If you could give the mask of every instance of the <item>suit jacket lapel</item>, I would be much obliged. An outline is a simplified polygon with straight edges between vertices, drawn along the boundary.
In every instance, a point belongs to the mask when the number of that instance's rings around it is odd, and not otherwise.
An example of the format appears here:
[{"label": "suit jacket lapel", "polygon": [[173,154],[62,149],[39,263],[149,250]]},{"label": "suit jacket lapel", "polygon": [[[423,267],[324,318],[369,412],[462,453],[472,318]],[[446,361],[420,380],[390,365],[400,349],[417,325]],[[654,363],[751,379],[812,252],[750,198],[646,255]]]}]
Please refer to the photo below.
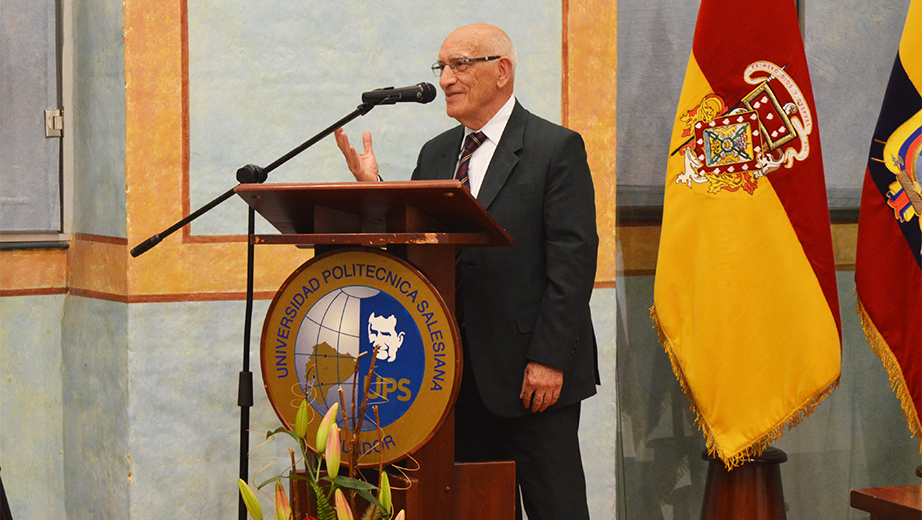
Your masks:
[{"label": "suit jacket lapel", "polygon": [[454,129],[453,128],[451,141],[454,146],[442,150],[442,154],[439,158],[434,171],[434,179],[452,179],[456,170],[464,136],[464,127],[460,125]]},{"label": "suit jacket lapel", "polygon": [[527,112],[517,101],[498,145],[495,151],[480,188],[477,199],[484,208],[488,208],[507,180],[512,170],[518,161],[518,153],[523,147],[524,134]]}]

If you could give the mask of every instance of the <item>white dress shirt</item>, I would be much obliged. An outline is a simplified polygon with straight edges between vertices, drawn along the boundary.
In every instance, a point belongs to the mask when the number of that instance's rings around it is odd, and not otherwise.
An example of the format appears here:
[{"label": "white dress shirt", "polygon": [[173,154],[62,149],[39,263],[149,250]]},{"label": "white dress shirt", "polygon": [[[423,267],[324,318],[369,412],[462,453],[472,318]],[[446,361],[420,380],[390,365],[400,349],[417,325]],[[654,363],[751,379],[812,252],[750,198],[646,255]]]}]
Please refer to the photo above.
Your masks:
[{"label": "white dress shirt", "polygon": [[[513,110],[516,101],[514,96],[510,96],[510,98],[504,105],[482,129],[472,129],[465,127],[465,139],[469,134],[481,131],[486,135],[486,139],[475,151],[470,160],[468,168],[468,175],[472,194],[476,198],[493,155]],[[463,142],[458,154],[459,162],[463,147]]]}]

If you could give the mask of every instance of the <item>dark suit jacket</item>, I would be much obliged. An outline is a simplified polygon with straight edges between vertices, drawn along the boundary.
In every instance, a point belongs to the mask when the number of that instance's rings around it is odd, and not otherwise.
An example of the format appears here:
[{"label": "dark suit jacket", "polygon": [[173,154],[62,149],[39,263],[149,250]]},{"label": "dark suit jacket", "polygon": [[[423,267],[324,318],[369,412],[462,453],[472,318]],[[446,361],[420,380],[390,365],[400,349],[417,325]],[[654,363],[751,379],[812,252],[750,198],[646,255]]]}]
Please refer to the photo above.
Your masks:
[{"label": "dark suit jacket", "polygon": [[[594,191],[581,135],[531,114],[517,102],[489,166],[478,195],[478,200],[514,240],[513,248],[473,248],[462,250],[460,262],[467,352],[479,392],[488,408],[498,416],[513,417],[528,414],[519,397],[526,363],[534,361],[564,369],[564,385],[556,407],[568,406],[594,394],[598,380],[596,345],[589,310],[589,301],[594,281],[598,243],[595,219]],[[452,179],[465,131],[460,125],[432,139],[422,147],[412,178],[421,180]]]}]

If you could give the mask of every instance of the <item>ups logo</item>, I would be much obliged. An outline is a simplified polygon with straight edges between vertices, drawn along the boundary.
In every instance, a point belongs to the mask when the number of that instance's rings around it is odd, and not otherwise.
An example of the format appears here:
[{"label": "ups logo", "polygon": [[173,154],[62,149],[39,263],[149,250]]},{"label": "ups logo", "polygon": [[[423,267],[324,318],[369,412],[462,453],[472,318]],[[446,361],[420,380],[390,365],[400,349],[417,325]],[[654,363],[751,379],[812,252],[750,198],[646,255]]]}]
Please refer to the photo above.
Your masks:
[{"label": "ups logo", "polygon": [[[419,448],[432,431],[439,427],[450,407],[459,374],[456,327],[437,291],[414,267],[394,256],[374,249],[350,249],[316,257],[298,268],[280,288],[270,306],[263,329],[261,357],[264,386],[277,415],[287,427],[294,424],[298,405],[305,396],[316,414],[309,428],[315,430],[323,414],[342,397],[347,414],[338,418],[339,426],[349,432],[358,419],[359,410],[365,410],[362,423],[363,464],[376,464],[381,451],[386,462],[397,461]],[[378,441],[377,426],[384,431],[383,443]],[[348,432],[342,441],[349,446]]]}]

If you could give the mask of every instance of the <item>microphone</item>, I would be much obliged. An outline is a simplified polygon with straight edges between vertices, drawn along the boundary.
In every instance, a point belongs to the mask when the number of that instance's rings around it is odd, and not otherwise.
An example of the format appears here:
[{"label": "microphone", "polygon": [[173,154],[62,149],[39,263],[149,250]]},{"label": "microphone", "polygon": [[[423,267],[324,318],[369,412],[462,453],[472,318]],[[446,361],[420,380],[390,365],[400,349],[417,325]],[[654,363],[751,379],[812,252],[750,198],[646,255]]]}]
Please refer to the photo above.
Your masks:
[{"label": "microphone", "polygon": [[423,82],[412,86],[398,88],[390,87],[386,87],[363,93],[362,98],[362,103],[371,103],[384,105],[389,104],[395,104],[398,102],[410,102],[427,103],[433,101],[436,96],[436,89],[432,84]]}]

